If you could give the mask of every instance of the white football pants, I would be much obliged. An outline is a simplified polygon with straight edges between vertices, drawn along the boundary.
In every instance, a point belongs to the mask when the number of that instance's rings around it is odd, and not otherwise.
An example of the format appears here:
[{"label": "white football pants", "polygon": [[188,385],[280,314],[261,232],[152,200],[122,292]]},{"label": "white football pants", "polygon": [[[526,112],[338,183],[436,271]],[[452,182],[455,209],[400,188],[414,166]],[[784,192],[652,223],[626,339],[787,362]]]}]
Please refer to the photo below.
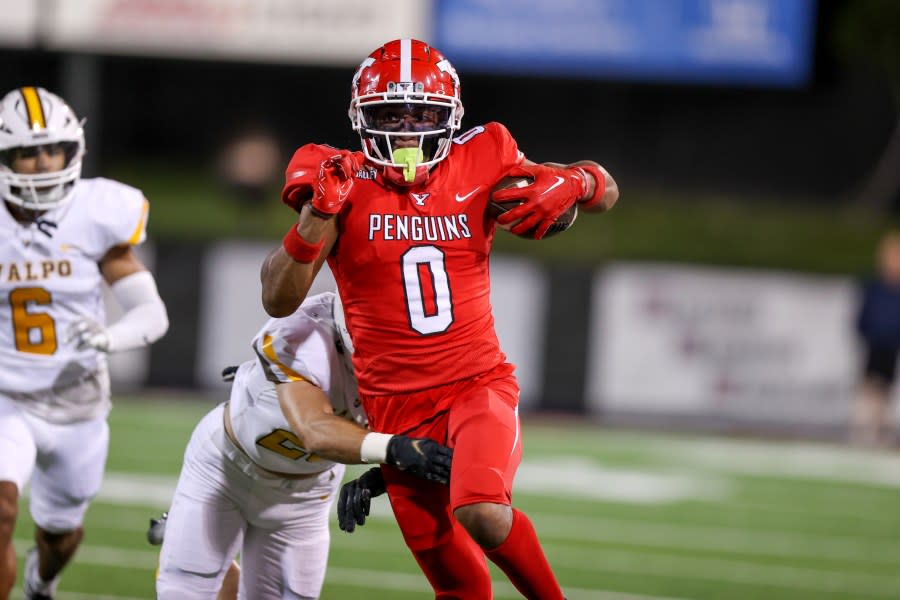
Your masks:
[{"label": "white football pants", "polygon": [[35,523],[43,529],[53,533],[66,533],[81,526],[90,501],[98,492],[102,482],[108,448],[109,432],[105,410],[101,417],[61,424],[48,422],[26,411],[10,399],[0,394],[0,481],[11,481],[17,485],[20,495],[30,479],[30,512]]},{"label": "white football pants", "polygon": [[156,587],[158,600],[198,600],[215,598],[230,563],[240,550],[241,568],[239,599],[262,600],[318,598],[324,581],[330,542],[329,514],[345,468],[339,464],[318,475],[303,479],[277,478],[261,470],[226,437],[223,422],[223,406],[219,405],[204,417],[196,427],[185,452],[184,461],[167,522]]}]

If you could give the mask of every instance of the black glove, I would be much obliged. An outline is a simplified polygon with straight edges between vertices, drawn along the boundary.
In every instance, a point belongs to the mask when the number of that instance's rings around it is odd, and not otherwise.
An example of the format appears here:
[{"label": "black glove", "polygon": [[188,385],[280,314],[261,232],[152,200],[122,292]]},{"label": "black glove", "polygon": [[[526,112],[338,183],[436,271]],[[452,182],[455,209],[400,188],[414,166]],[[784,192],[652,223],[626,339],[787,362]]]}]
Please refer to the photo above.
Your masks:
[{"label": "black glove", "polygon": [[418,477],[444,484],[449,482],[453,450],[427,438],[412,438],[402,435],[394,435],[388,443],[385,462]]},{"label": "black glove", "polygon": [[236,374],[240,366],[226,366],[222,371],[221,375],[224,382],[234,382]]},{"label": "black glove", "polygon": [[337,507],[339,526],[341,530],[351,533],[355,530],[356,525],[363,525],[369,513],[371,498],[379,496],[386,491],[384,480],[379,467],[375,467],[365,473],[357,479],[347,482],[342,486],[339,497]]}]

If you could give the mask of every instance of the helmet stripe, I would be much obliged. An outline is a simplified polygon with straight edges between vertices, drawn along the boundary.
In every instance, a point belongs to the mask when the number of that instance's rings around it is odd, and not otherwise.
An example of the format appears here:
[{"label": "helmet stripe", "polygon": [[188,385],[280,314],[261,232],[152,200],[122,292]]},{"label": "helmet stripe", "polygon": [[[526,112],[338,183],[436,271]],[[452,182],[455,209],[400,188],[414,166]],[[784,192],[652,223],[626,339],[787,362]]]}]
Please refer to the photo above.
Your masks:
[{"label": "helmet stripe", "polygon": [[400,42],[400,82],[412,82],[412,77],[411,57],[412,39],[402,39]]},{"label": "helmet stripe", "polygon": [[46,129],[46,121],[42,104],[37,91],[35,87],[23,87],[20,91],[26,106],[29,126],[32,130]]},{"label": "helmet stripe", "polygon": [[273,347],[274,339],[269,333],[264,333],[262,348],[264,354],[267,359],[281,370],[286,377],[292,381],[309,381],[307,379],[282,362],[277,355]]}]

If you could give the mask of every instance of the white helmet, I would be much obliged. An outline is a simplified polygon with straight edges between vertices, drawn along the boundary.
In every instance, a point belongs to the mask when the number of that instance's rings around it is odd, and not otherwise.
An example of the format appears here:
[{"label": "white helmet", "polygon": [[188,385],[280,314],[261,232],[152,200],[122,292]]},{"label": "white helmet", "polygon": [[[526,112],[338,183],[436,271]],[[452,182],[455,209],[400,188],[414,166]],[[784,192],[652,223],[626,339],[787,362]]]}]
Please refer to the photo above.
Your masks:
[{"label": "white helmet", "polygon": [[[75,182],[80,178],[85,147],[83,122],[78,120],[72,109],[58,96],[40,87],[23,87],[10,92],[0,100],[0,194],[4,200],[27,209],[44,211],[53,209],[65,203],[71,196]],[[46,173],[24,174],[13,172],[12,162],[16,149],[55,144],[61,145],[66,155],[66,163],[62,170]]]}]

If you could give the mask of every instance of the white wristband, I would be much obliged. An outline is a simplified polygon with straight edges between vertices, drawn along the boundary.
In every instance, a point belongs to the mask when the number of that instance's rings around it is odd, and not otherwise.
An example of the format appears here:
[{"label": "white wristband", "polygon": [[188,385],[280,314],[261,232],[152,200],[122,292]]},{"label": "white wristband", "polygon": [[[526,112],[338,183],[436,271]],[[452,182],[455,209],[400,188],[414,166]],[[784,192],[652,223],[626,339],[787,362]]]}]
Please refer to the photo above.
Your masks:
[{"label": "white wristband", "polygon": [[376,433],[372,432],[367,434],[363,439],[360,448],[361,463],[385,463],[388,444],[393,435],[381,433]]}]

